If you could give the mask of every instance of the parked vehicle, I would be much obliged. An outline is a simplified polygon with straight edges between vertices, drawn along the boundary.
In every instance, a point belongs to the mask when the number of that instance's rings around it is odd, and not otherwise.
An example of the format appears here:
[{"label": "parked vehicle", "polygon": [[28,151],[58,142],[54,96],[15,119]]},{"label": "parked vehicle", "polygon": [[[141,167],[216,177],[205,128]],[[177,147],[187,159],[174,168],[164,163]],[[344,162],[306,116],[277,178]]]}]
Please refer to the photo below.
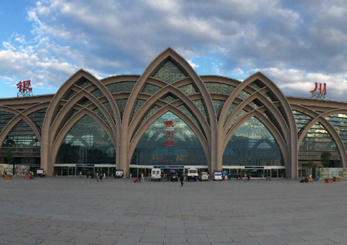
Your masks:
[{"label": "parked vehicle", "polygon": [[178,181],[178,174],[175,172],[171,172],[170,175],[170,181]]},{"label": "parked vehicle", "polygon": [[213,178],[211,178],[215,181],[218,180],[219,181],[223,180],[222,171],[215,170],[213,173]]},{"label": "parked vehicle", "polygon": [[151,181],[161,181],[161,169],[159,168],[152,168],[151,173]]},{"label": "parked vehicle", "polygon": [[37,170],[37,176],[41,177],[45,177],[46,175],[45,171],[43,169],[39,168]]},{"label": "parked vehicle", "polygon": [[115,174],[115,178],[123,178],[124,171],[119,169],[117,169]]},{"label": "parked vehicle", "polygon": [[199,180],[198,170],[195,168],[190,168],[188,169],[187,170],[187,181],[194,180],[195,182],[198,178]]},{"label": "parked vehicle", "polygon": [[201,172],[200,177],[200,181],[208,181],[208,173],[206,172]]}]

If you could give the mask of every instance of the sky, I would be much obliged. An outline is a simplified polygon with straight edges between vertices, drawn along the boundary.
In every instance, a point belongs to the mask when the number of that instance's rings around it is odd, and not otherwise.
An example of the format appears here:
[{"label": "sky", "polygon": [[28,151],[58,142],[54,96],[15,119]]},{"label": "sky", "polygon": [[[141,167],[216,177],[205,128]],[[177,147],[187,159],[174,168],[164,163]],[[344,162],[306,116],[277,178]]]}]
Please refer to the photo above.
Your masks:
[{"label": "sky", "polygon": [[173,49],[188,61],[199,75],[219,75],[242,80],[259,71],[273,81],[286,96],[310,98],[316,83],[327,84],[326,100],[331,100],[347,102],[347,13],[347,2],[343,0],[306,0],[217,0],[211,1],[189,0],[151,0],[145,1],[122,0],[0,0],[0,98],[16,97],[18,90],[16,83],[30,79],[34,95],[54,94],[65,81],[81,68],[100,79],[108,76],[126,74],[142,74],[150,63],[163,51],[169,47]]}]

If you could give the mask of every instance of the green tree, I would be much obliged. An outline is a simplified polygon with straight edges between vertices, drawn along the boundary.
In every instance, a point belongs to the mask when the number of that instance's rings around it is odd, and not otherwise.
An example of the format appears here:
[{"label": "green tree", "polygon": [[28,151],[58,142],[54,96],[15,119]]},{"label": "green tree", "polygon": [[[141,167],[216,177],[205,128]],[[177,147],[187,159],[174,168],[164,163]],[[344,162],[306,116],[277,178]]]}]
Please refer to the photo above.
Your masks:
[{"label": "green tree", "polygon": [[11,151],[7,151],[5,157],[7,163],[10,164],[12,163],[13,165],[13,172],[12,172],[14,176],[15,169],[14,160],[14,158],[13,153]]},{"label": "green tree", "polygon": [[325,167],[332,167],[331,160],[330,162],[331,154],[330,152],[322,152],[321,155],[321,160],[324,168]]}]

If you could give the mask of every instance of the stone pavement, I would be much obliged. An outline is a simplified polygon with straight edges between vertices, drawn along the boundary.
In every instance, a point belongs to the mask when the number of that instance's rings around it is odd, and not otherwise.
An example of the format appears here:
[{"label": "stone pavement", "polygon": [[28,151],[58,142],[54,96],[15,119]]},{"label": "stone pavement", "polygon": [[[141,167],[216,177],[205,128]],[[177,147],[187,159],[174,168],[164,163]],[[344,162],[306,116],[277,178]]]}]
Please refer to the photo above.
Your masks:
[{"label": "stone pavement", "polygon": [[0,179],[0,244],[166,244],[255,244],[259,245],[304,244],[347,244],[347,180],[326,185],[323,181],[308,183],[300,183],[295,180],[265,180],[209,182],[186,182],[182,188],[179,182],[156,182],[134,183],[129,179],[120,180],[106,179],[101,183],[91,179],[75,177],[48,177],[29,180],[18,178],[11,180]]}]

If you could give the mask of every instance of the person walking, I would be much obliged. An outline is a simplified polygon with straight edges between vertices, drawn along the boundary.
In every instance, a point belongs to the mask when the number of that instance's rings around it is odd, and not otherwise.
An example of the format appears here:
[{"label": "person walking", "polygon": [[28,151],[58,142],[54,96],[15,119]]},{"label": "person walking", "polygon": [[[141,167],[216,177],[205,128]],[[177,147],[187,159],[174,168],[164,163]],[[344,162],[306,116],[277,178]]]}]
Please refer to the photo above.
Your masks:
[{"label": "person walking", "polygon": [[102,182],[103,177],[103,173],[101,172],[100,171],[99,178],[100,182]]},{"label": "person walking", "polygon": [[182,173],[180,176],[181,187],[183,187],[184,181],[184,176]]}]

